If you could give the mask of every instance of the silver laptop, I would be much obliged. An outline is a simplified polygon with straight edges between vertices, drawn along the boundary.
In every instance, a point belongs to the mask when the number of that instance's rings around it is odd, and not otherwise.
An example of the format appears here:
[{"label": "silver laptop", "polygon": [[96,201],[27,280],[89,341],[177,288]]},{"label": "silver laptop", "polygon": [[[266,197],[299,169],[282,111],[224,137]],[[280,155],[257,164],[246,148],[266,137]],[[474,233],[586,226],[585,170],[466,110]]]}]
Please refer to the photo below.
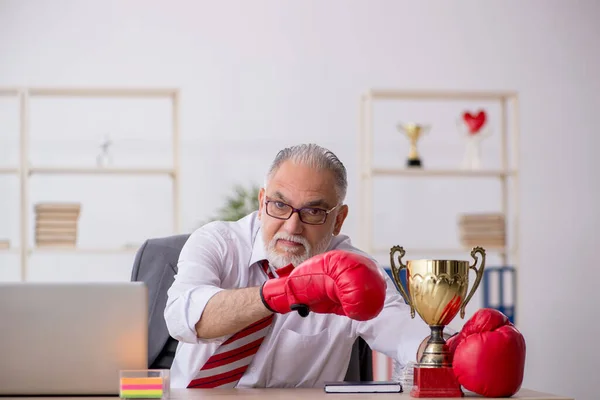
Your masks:
[{"label": "silver laptop", "polygon": [[129,369],[147,369],[148,296],[145,284],[141,282],[103,283],[0,283],[0,395],[119,395],[119,371]]}]

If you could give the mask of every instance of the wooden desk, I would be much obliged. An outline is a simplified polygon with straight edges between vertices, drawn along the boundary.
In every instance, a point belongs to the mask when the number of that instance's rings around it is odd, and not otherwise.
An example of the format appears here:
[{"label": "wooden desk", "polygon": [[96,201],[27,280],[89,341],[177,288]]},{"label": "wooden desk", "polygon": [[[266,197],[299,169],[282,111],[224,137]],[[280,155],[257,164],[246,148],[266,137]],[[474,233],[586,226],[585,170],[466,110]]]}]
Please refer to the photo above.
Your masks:
[{"label": "wooden desk", "polygon": [[[402,393],[381,393],[367,394],[343,393],[339,394],[335,393],[325,393],[323,389],[216,389],[197,389],[193,390],[175,389],[171,391],[170,400],[227,400],[224,398],[233,396],[242,397],[245,399],[257,399],[266,400],[270,399],[287,400],[307,399],[312,400],[351,400],[358,399],[381,400],[406,400],[413,399],[408,392]],[[524,389],[509,399],[518,400],[573,400],[575,399]],[[475,396],[471,393],[465,393],[465,398],[482,398],[479,396]],[[418,398],[421,400],[445,400],[441,398]],[[484,398],[488,400],[494,400],[491,398]],[[507,400],[505,397],[500,400]]]},{"label": "wooden desk", "polygon": [[[403,400],[414,399],[407,393],[400,393],[352,394],[335,394],[325,393],[323,389],[188,389],[172,389],[169,400],[229,400],[233,397],[240,397],[246,400],[251,399],[267,400],[271,399],[284,400],[355,400],[359,399],[378,400]],[[509,399],[518,400],[575,400],[572,398],[559,396],[530,390],[524,389]],[[12,399],[17,400],[41,400],[45,399],[56,400],[90,400],[90,397],[54,397],[50,398],[38,397],[31,398],[23,397],[14,398],[8,397],[0,397],[0,400]],[[111,400],[118,399],[118,397],[93,397],[94,400]],[[465,398],[469,399],[482,398],[465,392]],[[442,398],[421,398],[421,400],[445,400]],[[492,398],[484,398],[488,400],[495,400]],[[508,400],[505,398],[497,400]]]}]

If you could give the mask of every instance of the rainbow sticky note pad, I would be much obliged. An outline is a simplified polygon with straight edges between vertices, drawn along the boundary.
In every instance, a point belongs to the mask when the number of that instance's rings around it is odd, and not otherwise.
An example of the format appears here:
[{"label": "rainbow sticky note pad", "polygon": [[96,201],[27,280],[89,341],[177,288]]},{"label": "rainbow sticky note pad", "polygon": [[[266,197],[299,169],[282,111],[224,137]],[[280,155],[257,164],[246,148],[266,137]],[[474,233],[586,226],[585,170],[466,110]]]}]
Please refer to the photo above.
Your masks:
[{"label": "rainbow sticky note pad", "polygon": [[128,370],[120,372],[120,398],[131,399],[150,399],[155,398],[163,399],[168,398],[169,392],[169,370]]},{"label": "rainbow sticky note pad", "polygon": [[121,378],[120,383],[120,397],[125,398],[162,398],[163,394],[163,379],[159,377],[157,378],[148,377],[144,378]]}]

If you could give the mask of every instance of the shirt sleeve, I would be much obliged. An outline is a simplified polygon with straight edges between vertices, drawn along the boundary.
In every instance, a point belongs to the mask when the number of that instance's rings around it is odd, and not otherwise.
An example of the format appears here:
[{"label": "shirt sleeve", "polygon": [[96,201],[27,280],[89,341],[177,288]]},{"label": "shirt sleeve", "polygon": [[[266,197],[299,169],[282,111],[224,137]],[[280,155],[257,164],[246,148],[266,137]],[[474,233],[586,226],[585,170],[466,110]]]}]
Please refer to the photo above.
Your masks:
[{"label": "shirt sleeve", "polygon": [[431,334],[431,330],[416,312],[415,317],[411,318],[410,307],[406,304],[392,280],[381,265],[370,255],[358,249],[352,245],[350,239],[346,237],[336,244],[336,248],[355,252],[371,259],[376,263],[387,283],[385,304],[383,309],[377,317],[368,321],[355,321],[356,334],[362,337],[369,345],[372,350],[382,353],[395,360],[404,368],[411,361],[416,361],[416,357],[419,346],[424,339]]},{"label": "shirt sleeve", "polygon": [[416,312],[415,317],[411,319],[410,308],[404,301],[393,282],[382,268],[382,272],[385,276],[387,284],[386,297],[383,309],[379,315],[371,320],[358,322],[357,333],[368,343],[372,350],[382,353],[396,360],[403,369],[411,361],[416,361],[417,352],[420,344],[432,331]]},{"label": "shirt sleeve", "polygon": [[224,266],[229,265],[225,235],[218,228],[219,224],[211,223],[193,232],[181,250],[178,262],[178,270],[173,283],[169,290],[164,315],[169,334],[175,339],[182,342],[195,344],[217,342],[225,338],[207,339],[198,338],[195,327],[201,316],[208,301],[217,293],[223,289],[221,286],[222,276],[227,272],[222,270]]}]

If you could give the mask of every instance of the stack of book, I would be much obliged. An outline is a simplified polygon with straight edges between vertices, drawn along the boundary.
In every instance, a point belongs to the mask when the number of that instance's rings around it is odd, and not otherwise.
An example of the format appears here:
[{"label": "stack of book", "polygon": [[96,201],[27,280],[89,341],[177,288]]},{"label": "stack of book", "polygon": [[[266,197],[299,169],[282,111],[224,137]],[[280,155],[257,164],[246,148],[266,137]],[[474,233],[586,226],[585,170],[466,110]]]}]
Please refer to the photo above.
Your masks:
[{"label": "stack of book", "polygon": [[37,247],[75,247],[77,242],[78,223],[81,207],[80,203],[39,203],[35,205],[36,220],[35,223],[35,242]]},{"label": "stack of book", "polygon": [[480,246],[485,247],[506,247],[506,239],[505,218],[503,213],[477,213],[475,214],[463,214],[459,216],[458,220],[460,239],[462,245],[468,247]]}]

